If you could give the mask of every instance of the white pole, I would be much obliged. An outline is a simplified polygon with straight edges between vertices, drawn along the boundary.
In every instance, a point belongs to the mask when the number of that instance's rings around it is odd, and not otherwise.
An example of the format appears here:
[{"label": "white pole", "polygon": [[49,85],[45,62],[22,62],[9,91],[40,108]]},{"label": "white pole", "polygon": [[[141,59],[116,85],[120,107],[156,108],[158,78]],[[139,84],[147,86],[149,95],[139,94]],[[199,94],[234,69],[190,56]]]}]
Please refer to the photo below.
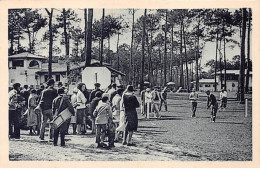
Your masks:
[{"label": "white pole", "polygon": [[147,106],[147,119],[149,119],[149,113],[150,103],[148,101]]},{"label": "white pole", "polygon": [[248,99],[246,97],[245,102],[245,117],[249,116],[248,115]]}]

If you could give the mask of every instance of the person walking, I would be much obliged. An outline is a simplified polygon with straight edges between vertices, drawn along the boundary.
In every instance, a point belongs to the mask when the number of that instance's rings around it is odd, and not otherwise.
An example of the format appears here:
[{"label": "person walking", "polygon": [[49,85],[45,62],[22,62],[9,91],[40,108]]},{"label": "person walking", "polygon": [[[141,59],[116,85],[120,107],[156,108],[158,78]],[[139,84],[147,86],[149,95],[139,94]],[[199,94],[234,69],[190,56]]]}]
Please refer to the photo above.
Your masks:
[{"label": "person walking", "polygon": [[220,111],[223,110],[224,112],[227,106],[227,92],[224,87],[220,93],[220,98],[221,104],[220,108],[221,107]]},{"label": "person walking", "polygon": [[190,92],[189,98],[192,104],[192,113],[191,117],[196,117],[197,102],[199,97],[198,94],[197,92],[196,94],[195,88],[193,88],[191,94]]},{"label": "person walking", "polygon": [[[68,96],[65,95],[64,90],[63,88],[59,88],[58,91],[58,97],[57,97],[53,100],[52,107],[52,111],[54,118],[58,117],[61,113],[62,112],[67,108],[68,108],[69,112],[73,115],[75,115],[75,112],[73,107],[69,100]],[[69,120],[64,121],[59,127],[54,129],[54,138],[53,145],[56,146],[57,146],[58,138],[60,134],[60,136],[61,146],[65,146],[65,137],[67,129],[67,127]]]},{"label": "person walking", "polygon": [[[75,113],[77,113],[76,110],[78,104],[77,103],[77,96],[78,90],[76,86],[73,90],[73,93],[71,97],[71,103],[74,109]],[[73,130],[73,135],[76,135],[77,133],[76,129],[77,127],[77,116],[75,115],[71,117],[71,119],[70,123],[72,124]]]},{"label": "person walking", "polygon": [[[116,122],[116,125],[114,126],[118,127],[119,126],[120,118],[120,102],[122,98],[122,95],[124,90],[123,89],[119,89],[118,88],[117,93],[114,97],[112,101],[112,106],[113,118]],[[115,141],[118,141],[119,131],[116,131],[115,137]]]},{"label": "person walking", "polygon": [[[146,118],[149,118],[148,114],[151,112],[151,108],[152,98],[151,89],[149,88],[147,88],[145,94],[145,105],[144,105],[146,113],[145,116],[146,114]],[[149,105],[149,109],[147,109],[148,107]]]},{"label": "person walking", "polygon": [[133,86],[128,86],[127,91],[123,96],[123,101],[125,109],[125,119],[126,125],[124,133],[123,141],[123,145],[132,146],[136,145],[132,142],[132,136],[134,131],[137,131],[138,123],[138,118],[136,108],[138,108],[140,106],[138,101],[135,95],[134,94],[134,90]]},{"label": "person walking", "polygon": [[[100,148],[107,147],[107,146],[104,142],[106,131],[108,127],[109,119],[112,120],[112,111],[110,105],[109,106],[108,101],[109,99],[108,94],[104,93],[101,100],[94,111],[93,114],[95,118],[96,130],[96,139],[97,147]],[[110,140],[109,142],[109,146],[112,147],[115,145],[113,144],[111,144]]]},{"label": "person walking", "polygon": [[164,88],[161,93],[161,100],[159,110],[160,112],[162,108],[163,103],[164,104],[166,113],[168,111],[167,108],[167,87],[164,87]]},{"label": "person walking", "polygon": [[86,110],[86,106],[87,100],[84,95],[83,92],[85,91],[86,87],[84,83],[79,83],[77,86],[78,90],[77,97],[77,109],[76,107],[77,111],[76,115],[77,117],[77,132],[80,134],[85,134],[86,132],[86,126],[84,121],[85,121],[84,119]]},{"label": "person walking", "polygon": [[208,94],[207,104],[207,108],[208,110],[211,106],[211,122],[215,122],[216,118],[216,116],[218,108],[218,103],[216,98],[215,95],[213,95],[209,90],[207,91],[206,92],[207,96]]},{"label": "person walking", "polygon": [[115,82],[114,84],[113,82],[112,87],[108,92],[109,96],[109,102],[112,103],[113,98],[117,93],[117,86]]},{"label": "person walking", "polygon": [[20,121],[22,108],[25,104],[25,100],[20,94],[20,83],[17,83],[13,84],[13,89],[8,93],[9,99],[8,106],[9,104],[9,138],[21,139],[20,138]]},{"label": "person walking", "polygon": [[[41,110],[42,112],[41,121],[40,138],[41,141],[44,141],[45,128],[47,123],[48,119],[51,121],[53,120],[52,109],[52,103],[54,99],[58,96],[57,91],[54,87],[55,82],[53,79],[49,79],[47,83],[48,87],[47,89],[43,90],[42,95],[40,101],[38,105],[35,109],[36,110]],[[52,141],[53,135],[53,129],[51,125],[50,127],[49,131],[49,135],[50,141]]]},{"label": "person walking", "polygon": [[29,135],[34,135],[36,134],[37,126],[41,123],[38,123],[38,118],[36,112],[34,110],[37,106],[37,97],[36,90],[34,89],[32,89],[30,95],[28,99],[28,109],[27,126],[29,127],[30,131]]},{"label": "person walking", "polygon": [[89,102],[91,102],[95,97],[96,92],[100,91],[102,95],[103,93],[105,92],[101,90],[100,87],[101,86],[100,83],[95,83],[95,85],[94,83],[95,89],[91,92]]},{"label": "person walking", "polygon": [[101,99],[102,95],[102,93],[98,91],[98,93],[97,91],[95,96],[97,96],[91,101],[89,109],[89,114],[91,118],[92,122],[92,130],[91,134],[95,134],[96,131],[95,118],[93,114],[98,104]]},{"label": "person walking", "polygon": [[159,87],[155,86],[153,91],[151,92],[152,96],[152,111],[156,112],[155,113],[154,117],[159,118],[161,117],[159,110],[159,106],[161,102],[161,98],[159,92],[158,93],[158,88]]},{"label": "person walking", "polygon": [[145,96],[146,88],[148,87],[144,86],[142,91],[140,92],[141,100],[141,114],[144,115],[146,114],[145,101]]}]

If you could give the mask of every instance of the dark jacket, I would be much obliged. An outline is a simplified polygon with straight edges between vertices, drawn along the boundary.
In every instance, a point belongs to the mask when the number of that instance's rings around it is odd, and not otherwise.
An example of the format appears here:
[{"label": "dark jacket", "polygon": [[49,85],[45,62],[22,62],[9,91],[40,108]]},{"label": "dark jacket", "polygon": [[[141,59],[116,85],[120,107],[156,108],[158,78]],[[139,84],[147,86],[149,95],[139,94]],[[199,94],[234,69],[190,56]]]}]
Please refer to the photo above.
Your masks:
[{"label": "dark jacket", "polygon": [[208,107],[212,106],[210,105],[215,106],[217,103],[216,97],[212,94],[211,93],[208,97],[207,104]]},{"label": "dark jacket", "polygon": [[103,90],[98,89],[94,90],[91,92],[89,102],[91,102],[95,97],[96,92],[100,91],[102,94],[105,92],[101,91]]},{"label": "dark jacket", "polygon": [[[69,100],[68,96],[64,96],[60,95],[54,99],[52,105],[52,111],[53,115],[57,116],[59,114],[64,110],[67,108],[68,108],[68,110],[73,114],[71,115],[75,115],[75,111],[72,105]],[[62,99],[63,98],[62,104],[60,106],[60,103]]]},{"label": "dark jacket", "polygon": [[57,91],[57,90],[51,87],[48,88],[44,90],[43,90],[41,98],[39,104],[42,110],[42,111],[50,109],[52,109],[52,103],[54,99],[58,96]]},{"label": "dark jacket", "polygon": [[98,97],[95,97],[91,102],[90,104],[89,113],[91,117],[93,117],[93,113],[97,106],[99,101],[102,99]]}]

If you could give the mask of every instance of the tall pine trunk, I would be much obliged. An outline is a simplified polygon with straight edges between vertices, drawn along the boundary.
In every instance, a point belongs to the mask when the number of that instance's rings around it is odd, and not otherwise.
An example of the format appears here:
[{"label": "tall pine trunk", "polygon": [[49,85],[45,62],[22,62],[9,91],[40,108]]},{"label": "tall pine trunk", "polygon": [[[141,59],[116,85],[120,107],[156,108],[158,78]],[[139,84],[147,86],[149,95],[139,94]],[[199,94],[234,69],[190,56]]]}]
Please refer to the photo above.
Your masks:
[{"label": "tall pine trunk", "polygon": [[130,50],[131,48],[130,55],[130,73],[129,73],[132,86],[134,83],[134,76],[133,78],[134,72],[133,57],[133,49],[134,35],[134,15],[135,11],[133,8],[132,11],[133,9],[132,18],[133,16],[132,20],[133,18],[132,23],[132,30],[131,41]]},{"label": "tall pine trunk", "polygon": [[166,13],[168,13],[166,9],[165,25],[165,31],[164,46],[164,86],[166,86],[167,82],[167,69],[166,71],[167,65],[167,28],[168,30],[167,20],[168,14]]},{"label": "tall pine trunk", "polygon": [[66,12],[65,8],[64,7],[62,12],[63,14],[63,26],[64,30],[65,44],[66,58],[67,62],[66,60],[67,68],[67,77],[69,76],[70,72],[70,68],[69,53],[69,49],[68,36],[67,31]]},{"label": "tall pine trunk", "polygon": [[84,55],[85,59],[84,59],[86,62],[87,58],[87,10],[85,7],[84,12],[84,16],[85,26],[84,30],[85,28],[84,35]]},{"label": "tall pine trunk", "polygon": [[53,11],[53,7],[50,12],[48,9],[45,9],[48,14],[49,18],[49,55],[48,70],[48,79],[52,78],[52,56],[53,40],[52,25]]},{"label": "tall pine trunk", "polygon": [[246,79],[245,92],[248,93],[249,91],[249,80],[251,68],[250,61],[250,40],[251,24],[251,8],[249,8],[248,21],[248,29],[247,44],[247,68]]},{"label": "tall pine trunk", "polygon": [[103,63],[103,47],[104,33],[104,23],[105,9],[103,8],[102,18],[102,22],[101,37],[101,44],[100,59],[100,64],[102,67]]},{"label": "tall pine trunk", "polygon": [[91,65],[91,58],[92,58],[91,56],[92,52],[91,54],[92,44],[92,30],[93,14],[93,9],[88,9],[88,17],[87,32],[87,57],[85,67],[87,67]]},{"label": "tall pine trunk", "polygon": [[246,8],[243,8],[242,11],[242,30],[241,47],[241,52],[240,69],[240,83],[239,81],[240,85],[240,103],[244,103],[245,102],[244,95],[244,91],[245,75],[245,43],[246,27]]},{"label": "tall pine trunk", "polygon": [[183,49],[182,44],[183,37],[182,33],[183,35],[182,30],[183,21],[181,21],[180,30],[180,68],[181,66],[180,71],[180,87],[182,87],[183,89],[184,84],[184,80],[183,69],[183,65],[182,50]]},{"label": "tall pine trunk", "polygon": [[182,29],[183,33],[183,38],[184,46],[185,54],[185,58],[186,72],[186,78],[187,90],[189,93],[189,78],[188,73],[189,75],[188,70],[188,61],[187,57],[186,46],[185,36],[184,23],[183,25],[183,29],[182,27],[183,31]]},{"label": "tall pine trunk", "polygon": [[172,27],[171,30],[171,64],[170,75],[171,73],[170,77],[171,79],[169,80],[173,81],[173,24],[170,26]]},{"label": "tall pine trunk", "polygon": [[146,17],[147,9],[144,10],[144,15],[142,23],[143,23],[142,34],[142,50],[141,65],[141,79],[140,83],[141,87],[141,91],[143,89],[144,77],[144,66],[145,52],[144,54],[145,48],[145,31],[146,27],[145,29]]},{"label": "tall pine trunk", "polygon": [[217,89],[217,82],[216,78],[217,74],[216,76],[217,70],[217,62],[218,48],[218,28],[217,26],[216,40],[216,50],[215,63],[215,67],[214,80],[215,80],[214,85],[214,90],[216,93]]}]

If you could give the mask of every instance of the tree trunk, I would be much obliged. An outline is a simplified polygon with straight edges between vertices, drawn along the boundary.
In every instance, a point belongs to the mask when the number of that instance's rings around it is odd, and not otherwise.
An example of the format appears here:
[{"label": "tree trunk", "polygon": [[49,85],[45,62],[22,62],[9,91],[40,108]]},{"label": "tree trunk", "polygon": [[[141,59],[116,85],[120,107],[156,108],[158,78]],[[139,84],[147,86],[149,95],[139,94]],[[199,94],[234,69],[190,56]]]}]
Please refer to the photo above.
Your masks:
[{"label": "tree trunk", "polygon": [[32,48],[31,37],[31,33],[29,29],[29,27],[27,27],[27,32],[29,40],[29,52],[32,53]]},{"label": "tree trunk", "polygon": [[[220,55],[219,58],[219,62],[220,76],[220,80],[221,84],[220,87],[222,91],[223,80],[222,75],[222,56],[220,52],[219,51]],[[221,50],[221,45],[222,41],[220,38],[220,43],[219,46]]]},{"label": "tree trunk", "polygon": [[103,46],[104,32],[104,23],[105,9],[103,8],[102,18],[102,22],[101,37],[101,44],[100,59],[100,64],[102,67],[103,63]]},{"label": "tree trunk", "polygon": [[187,91],[190,92],[189,85],[189,80],[188,73],[189,75],[188,70],[188,62],[186,48],[185,34],[184,25],[183,26],[183,40],[184,44],[185,56],[186,72],[186,80],[187,84],[186,82],[187,86]]},{"label": "tree trunk", "polygon": [[215,79],[214,86],[214,90],[216,93],[217,89],[217,83],[216,79],[217,65],[217,61],[218,47],[218,26],[217,28],[216,43],[216,49],[215,64],[215,68],[214,81]]},{"label": "tree trunk", "polygon": [[183,21],[181,22],[180,31],[180,65],[181,69],[180,74],[180,87],[184,88],[183,87],[184,85],[184,81],[183,68],[183,64],[182,51],[182,47],[183,49],[182,44],[182,29]]},{"label": "tree trunk", "polygon": [[198,31],[197,36],[197,49],[195,59],[195,64],[196,72],[195,70],[196,76],[196,91],[199,91],[199,72],[198,74],[199,68],[198,60],[199,56],[199,51],[200,47],[199,40],[199,34],[200,22],[200,18],[199,16],[198,28],[197,33]]},{"label": "tree trunk", "polygon": [[225,35],[224,37],[224,41],[223,39],[224,43],[223,41],[224,47],[224,88],[226,89],[227,88],[226,85],[226,44]]},{"label": "tree trunk", "polygon": [[134,71],[133,67],[134,69],[133,64],[133,48],[134,34],[134,15],[135,11],[133,8],[132,11],[133,9],[132,18],[133,16],[132,20],[133,18],[132,23],[132,30],[131,41],[131,45],[130,49],[131,47],[130,56],[130,73],[129,73],[132,86],[134,84],[134,80],[132,76],[134,75]]},{"label": "tree trunk", "polygon": [[244,89],[245,73],[245,43],[246,27],[246,8],[243,8],[242,11],[242,30],[241,47],[241,53],[240,74],[240,103],[244,103],[245,102],[244,95]]},{"label": "tree trunk", "polygon": [[167,82],[167,73],[166,69],[167,65],[166,67],[167,63],[167,27],[168,29],[167,22],[167,13],[168,13],[166,8],[165,26],[165,32],[164,47],[164,86],[166,86]]},{"label": "tree trunk", "polygon": [[171,77],[170,76],[171,80],[172,82],[173,80],[173,24],[170,26],[172,26],[171,31],[171,73],[170,71]]},{"label": "tree trunk", "polygon": [[63,20],[64,30],[65,44],[66,58],[67,62],[66,60],[67,68],[67,77],[69,76],[70,72],[70,66],[69,55],[69,51],[68,36],[67,31],[66,16],[66,12],[64,7],[62,12],[63,14]]},{"label": "tree trunk", "polygon": [[84,12],[84,18],[85,22],[85,26],[84,30],[85,28],[84,37],[84,55],[85,59],[84,59],[86,62],[87,58],[87,10],[85,7]]},{"label": "tree trunk", "polygon": [[120,68],[119,54],[119,37],[120,33],[118,31],[118,35],[117,46],[117,58],[118,56],[117,63],[118,63],[117,66],[118,72]]},{"label": "tree trunk", "polygon": [[151,55],[150,46],[148,38],[148,30],[146,36],[146,40],[148,55],[148,80],[152,85],[151,80]]},{"label": "tree trunk", "polygon": [[48,79],[52,78],[52,56],[53,40],[52,25],[53,12],[53,8],[52,8],[50,13],[48,9],[45,9],[49,16],[49,55],[48,70]]},{"label": "tree trunk", "polygon": [[91,58],[92,51],[91,53],[92,49],[92,30],[93,14],[93,9],[88,9],[88,17],[87,32],[87,57],[85,67],[87,67],[91,65],[91,59],[92,57]]},{"label": "tree trunk", "polygon": [[251,24],[251,8],[249,8],[248,21],[248,29],[247,44],[247,68],[246,79],[245,92],[248,93],[249,91],[249,80],[251,68],[249,67],[251,67],[250,64],[250,40]]},{"label": "tree trunk", "polygon": [[146,21],[146,17],[147,9],[144,10],[144,15],[143,19],[142,23],[143,21],[142,36],[142,51],[141,66],[141,77],[140,86],[141,90],[143,89],[144,77],[144,66],[145,52],[144,54],[145,48],[145,32],[146,28],[145,25]]},{"label": "tree trunk", "polygon": [[160,87],[163,81],[163,75],[162,74],[163,66],[161,54],[161,50],[159,46],[159,53],[160,67]]}]

